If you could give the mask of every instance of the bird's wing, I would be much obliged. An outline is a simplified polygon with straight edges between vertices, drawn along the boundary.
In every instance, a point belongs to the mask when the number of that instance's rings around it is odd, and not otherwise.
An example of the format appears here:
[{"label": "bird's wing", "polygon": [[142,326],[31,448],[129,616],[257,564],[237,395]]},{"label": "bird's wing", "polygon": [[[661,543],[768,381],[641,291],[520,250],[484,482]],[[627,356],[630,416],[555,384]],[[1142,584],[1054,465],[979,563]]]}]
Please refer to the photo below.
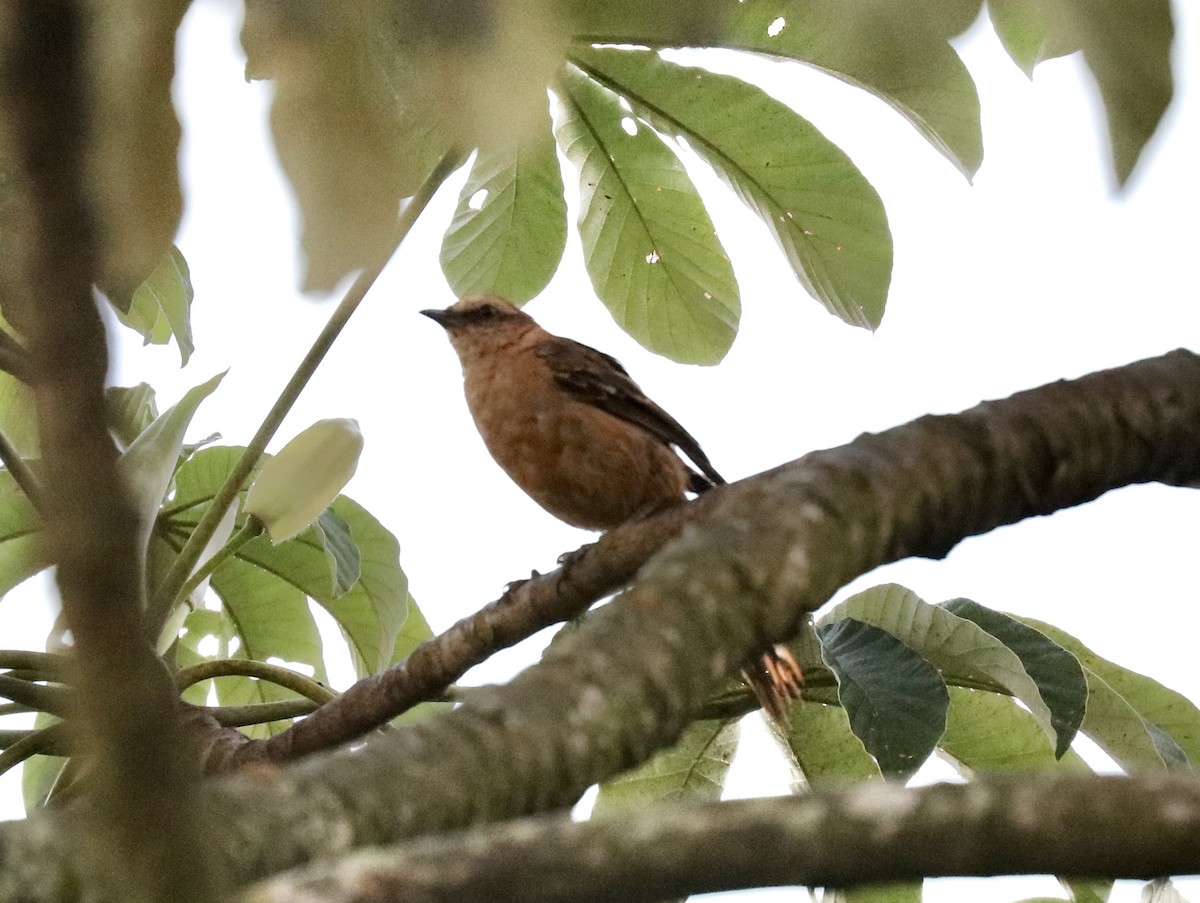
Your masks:
[{"label": "bird's wing", "polygon": [[[665,444],[673,444],[685,453],[713,484],[720,485],[726,482],[712,465],[697,441],[671,416],[646,396],[616,359],[592,348],[569,339],[555,337],[539,345],[537,353],[550,367],[557,385],[576,399],[643,428]],[[697,491],[707,487],[693,480],[692,490]]]}]

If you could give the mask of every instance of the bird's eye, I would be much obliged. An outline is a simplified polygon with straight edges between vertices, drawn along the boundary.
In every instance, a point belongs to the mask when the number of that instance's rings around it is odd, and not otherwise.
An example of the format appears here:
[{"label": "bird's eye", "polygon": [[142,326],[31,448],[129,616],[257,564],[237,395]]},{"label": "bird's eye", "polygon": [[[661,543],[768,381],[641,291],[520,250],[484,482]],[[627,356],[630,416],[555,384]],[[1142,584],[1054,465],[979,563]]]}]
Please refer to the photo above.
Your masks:
[{"label": "bird's eye", "polygon": [[479,318],[484,320],[493,319],[498,313],[497,308],[490,306],[486,306],[479,308],[478,313]]}]

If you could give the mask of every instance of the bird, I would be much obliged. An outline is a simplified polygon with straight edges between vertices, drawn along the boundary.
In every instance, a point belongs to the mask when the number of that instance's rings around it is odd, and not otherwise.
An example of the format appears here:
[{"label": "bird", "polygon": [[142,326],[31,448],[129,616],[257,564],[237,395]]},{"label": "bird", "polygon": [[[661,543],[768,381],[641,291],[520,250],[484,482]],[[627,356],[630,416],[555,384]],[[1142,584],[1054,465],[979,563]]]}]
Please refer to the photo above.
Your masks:
[{"label": "bird", "polygon": [[[687,492],[700,493],[726,483],[690,432],[647,396],[616,359],[587,345],[549,333],[513,303],[494,294],[467,296],[447,308],[419,311],[443,327],[462,365],[467,405],[487,448],[502,469],[541,507],[567,524],[602,532],[684,502]],[[767,713],[786,724],[786,705],[799,695],[803,677],[799,665],[785,645],[766,651],[755,665],[742,671]]]},{"label": "bird", "polygon": [[[698,493],[725,483],[693,436],[641,390],[618,360],[593,348],[542,329],[532,317],[507,300],[492,294],[467,297],[446,309],[420,311],[444,327],[462,365],[468,407],[489,452],[510,477],[545,510],[574,527],[602,531],[645,517],[684,500],[688,491]],[[685,454],[695,468],[688,466],[675,449]]]}]

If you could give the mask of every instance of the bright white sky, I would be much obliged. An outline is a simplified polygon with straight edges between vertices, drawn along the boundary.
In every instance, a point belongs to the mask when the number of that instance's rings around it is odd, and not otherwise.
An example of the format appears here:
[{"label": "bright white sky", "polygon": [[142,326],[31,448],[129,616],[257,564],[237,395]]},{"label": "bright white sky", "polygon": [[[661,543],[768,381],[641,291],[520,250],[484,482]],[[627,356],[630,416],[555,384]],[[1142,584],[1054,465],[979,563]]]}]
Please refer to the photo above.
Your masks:
[{"label": "bright white sky", "polygon": [[[714,368],[683,367],[652,356],[620,332],[591,291],[573,235],[562,270],[528,310],[552,331],[580,339],[617,356],[649,393],[689,428],[727,478],[734,479],[930,412],[955,412],[986,399],[1197,343],[1200,301],[1194,275],[1200,122],[1200,13],[1177,3],[1176,100],[1126,193],[1115,195],[1094,87],[1077,58],[1043,64],[1032,83],[1009,61],[985,22],[957,42],[981,94],[986,158],[973,186],[881,101],[797,65],[711,54],[704,65],[753,79],[806,116],[849,153],[884,198],[897,247],[888,313],[875,335],[841,324],[803,293],[762,225],[703,170],[693,171],[736,268],[744,303],[740,334],[725,362]],[[367,440],[360,468],[348,490],[398,535],[413,592],[436,630],[493,600],[507,581],[553,567],[556,557],[591,537],[554,520],[523,495],[490,460],[464,408],[457,360],[438,327],[415,312],[454,302],[437,265],[438,247],[463,175],[444,189],[359,311],[271,448],[320,417],[355,416]],[[245,443],[333,306],[328,299],[298,296],[297,215],[265,134],[269,86],[244,83],[233,0],[197,0],[184,24],[177,91],[186,136],[182,156],[187,212],[178,242],[193,269],[195,356],[182,372],[174,349],[142,349],[122,332],[114,383],[152,382],[164,409],[189,387],[228,367],[231,373],[193,421],[193,438],[220,431],[230,443]],[[906,561],[869,574],[838,596],[884,581],[902,582],[931,603],[957,596],[1054,622],[1103,654],[1200,700],[1192,613],[1199,599],[1195,568],[1197,495],[1152,485],[1122,490],[1089,505],[966,541],[943,562]],[[5,647],[41,648],[49,623],[43,581],[31,581],[0,608]],[[1005,901],[1059,890],[1050,878],[928,885],[926,900]],[[755,758],[730,778],[733,795],[784,791],[786,779]],[[473,671],[467,682],[501,681],[536,658],[537,639]],[[0,815],[19,815],[19,782],[12,774],[0,779]],[[755,901],[799,899],[788,890],[759,892]],[[1130,884],[1118,899],[1137,900],[1139,886]]]}]

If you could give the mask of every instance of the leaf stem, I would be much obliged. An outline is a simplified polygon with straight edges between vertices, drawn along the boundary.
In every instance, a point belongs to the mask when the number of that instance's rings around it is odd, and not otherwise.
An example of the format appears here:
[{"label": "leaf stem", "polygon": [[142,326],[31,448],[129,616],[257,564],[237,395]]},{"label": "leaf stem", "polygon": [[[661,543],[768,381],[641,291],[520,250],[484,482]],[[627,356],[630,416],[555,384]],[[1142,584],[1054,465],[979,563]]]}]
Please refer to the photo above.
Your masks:
[{"label": "leaf stem", "polygon": [[362,270],[338,305],[263,421],[149,601],[145,621],[146,632],[150,638],[157,638],[176,598],[229,505],[320,363],[402,240],[409,232],[441,184],[466,158],[461,151],[452,148],[441,158],[401,213],[396,224],[395,237],[386,252]]},{"label": "leaf stem", "polygon": [[262,521],[254,517],[248,517],[242,528],[232,535],[228,541],[187,579],[177,593],[168,610],[168,616],[225,562],[237,553],[245,544],[263,533],[264,529]]},{"label": "leaf stem", "polygon": [[180,691],[205,679],[224,676],[246,676],[268,681],[298,694],[318,704],[325,704],[339,695],[321,683],[289,669],[263,662],[249,659],[224,659],[205,662],[183,669],[177,673],[175,680]]}]

